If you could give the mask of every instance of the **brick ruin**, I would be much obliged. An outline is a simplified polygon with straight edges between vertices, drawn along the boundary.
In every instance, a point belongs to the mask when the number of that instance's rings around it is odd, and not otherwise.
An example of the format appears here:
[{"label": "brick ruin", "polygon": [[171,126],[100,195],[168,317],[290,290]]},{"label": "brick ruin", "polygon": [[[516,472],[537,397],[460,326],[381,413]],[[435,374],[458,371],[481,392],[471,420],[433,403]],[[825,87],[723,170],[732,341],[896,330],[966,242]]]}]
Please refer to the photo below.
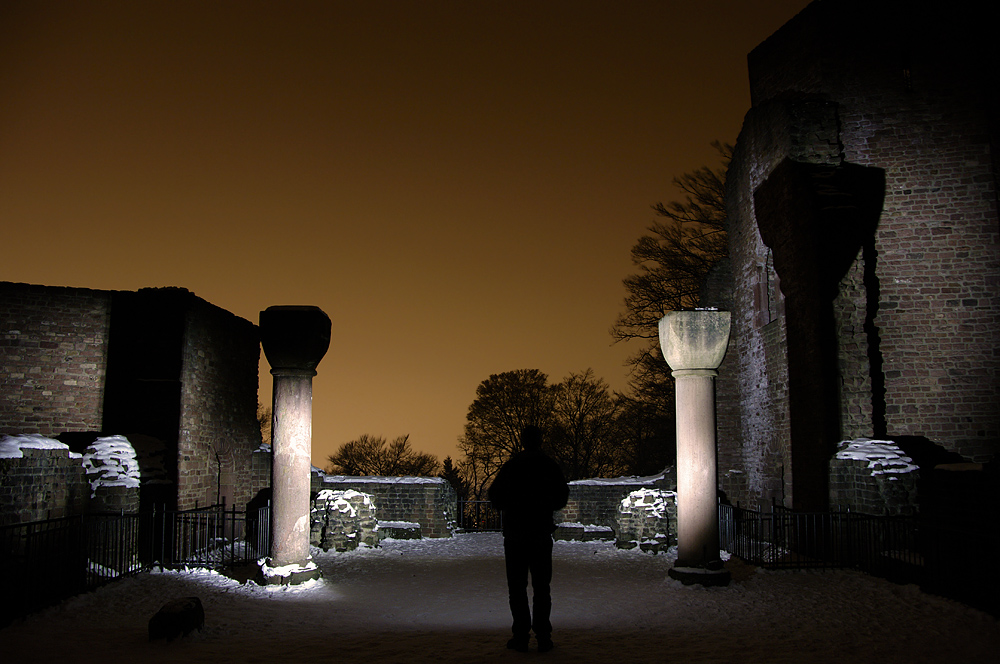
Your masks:
[{"label": "brick ruin", "polygon": [[362,477],[327,475],[321,471],[313,471],[312,476],[312,495],[317,496],[325,490],[342,491],[352,490],[372,497],[377,510],[378,519],[383,521],[416,523],[420,525],[420,532],[423,537],[439,538],[451,536],[457,522],[457,494],[449,482],[443,478],[431,477]]},{"label": "brick ruin", "polygon": [[[143,484],[140,493],[142,507],[159,503],[178,510],[214,504],[221,499],[243,506],[270,483],[270,455],[258,454],[262,439],[256,417],[259,352],[257,326],[179,288],[106,291],[0,282],[0,434],[40,434],[66,442],[72,451],[80,452],[100,435],[124,434],[138,452]],[[75,465],[57,450],[31,450],[24,459],[2,461],[23,476],[18,485],[58,484],[76,471],[64,470],[44,478],[51,470]],[[35,518],[79,513],[82,502],[78,491],[57,487],[48,491],[49,499],[36,500]]]},{"label": "brick ruin", "polygon": [[800,510],[830,507],[830,464],[839,441],[863,438],[891,439],[919,462],[924,476],[944,461],[991,462],[1000,447],[1000,253],[997,183],[1000,174],[996,64],[988,10],[926,1],[817,0],[751,52],[748,59],[752,106],[745,118],[727,178],[730,250],[730,287],[704,293],[702,304],[731,310],[734,332],[718,382],[720,487],[733,503],[777,502]]},{"label": "brick ruin", "polygon": [[[256,416],[259,348],[257,327],[181,289],[145,289],[135,292],[105,291],[0,282],[0,435],[40,434],[67,444],[69,449],[23,449],[20,458],[0,458],[0,523],[19,523],[78,514],[100,508],[93,499],[79,455],[99,436],[123,434],[137,451],[141,475],[140,510],[155,505],[184,509],[215,504],[221,496],[228,504],[262,506],[270,496],[271,453],[262,443]],[[457,497],[450,483],[440,478],[374,478],[330,476],[314,471],[311,494],[326,490],[356,490],[372,497],[382,521],[418,524],[423,537],[450,537],[456,525]],[[572,482],[570,501],[558,520],[617,529],[619,502],[632,491],[642,488],[676,488],[673,477]]]}]

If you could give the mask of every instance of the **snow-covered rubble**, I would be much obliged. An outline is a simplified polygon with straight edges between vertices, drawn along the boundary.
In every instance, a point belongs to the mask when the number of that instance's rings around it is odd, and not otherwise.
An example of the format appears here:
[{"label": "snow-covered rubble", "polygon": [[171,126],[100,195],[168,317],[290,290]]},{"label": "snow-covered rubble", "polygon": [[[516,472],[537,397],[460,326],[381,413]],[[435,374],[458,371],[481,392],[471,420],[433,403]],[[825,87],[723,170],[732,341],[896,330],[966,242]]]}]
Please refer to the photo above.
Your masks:
[{"label": "snow-covered rubble", "polygon": [[344,490],[323,489],[319,491],[313,502],[311,513],[311,527],[310,542],[324,550],[334,549],[341,551],[355,548],[360,544],[377,545],[379,540],[378,523],[376,516],[377,510],[371,495],[350,489]]},{"label": "snow-covered rubble", "polygon": [[119,486],[137,488],[140,481],[140,471],[135,450],[124,436],[117,435],[99,438],[85,449],[82,463],[91,485],[93,497],[99,487]]},{"label": "snow-covered rubble", "polygon": [[630,547],[639,546],[642,550],[657,553],[676,541],[676,533],[670,529],[676,525],[676,492],[645,488],[631,492],[621,500],[617,508],[617,544],[622,547]]},{"label": "snow-covered rubble", "polygon": [[904,454],[902,450],[892,441],[865,439],[851,440],[839,443],[836,459],[866,460],[872,476],[883,475],[889,475],[888,479],[893,480],[897,479],[891,475],[908,473],[918,470],[918,466],[914,464],[912,459]]}]

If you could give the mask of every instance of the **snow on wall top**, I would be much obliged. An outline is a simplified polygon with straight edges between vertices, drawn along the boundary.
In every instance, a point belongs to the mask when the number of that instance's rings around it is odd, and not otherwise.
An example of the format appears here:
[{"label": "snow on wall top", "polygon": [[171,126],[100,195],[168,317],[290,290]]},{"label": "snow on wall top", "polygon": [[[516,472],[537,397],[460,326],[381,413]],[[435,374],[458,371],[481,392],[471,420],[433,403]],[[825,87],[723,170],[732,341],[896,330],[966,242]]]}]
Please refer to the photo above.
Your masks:
[{"label": "snow on wall top", "polygon": [[845,459],[866,460],[872,476],[887,474],[893,474],[908,473],[918,469],[911,458],[905,455],[895,442],[863,438],[851,441],[844,441],[839,444],[836,459]]},{"label": "snow on wall top", "polygon": [[604,485],[642,485],[651,484],[659,480],[664,479],[664,473],[656,475],[643,477],[635,476],[625,476],[614,478],[594,478],[572,481],[567,484],[574,485],[602,486]]},{"label": "snow on wall top", "polygon": [[421,477],[407,476],[403,477],[363,476],[324,475],[323,482],[330,483],[370,483],[393,484],[440,484],[448,481],[438,477]]},{"label": "snow on wall top", "polygon": [[90,481],[93,497],[98,487],[116,486],[139,487],[140,473],[135,451],[127,439],[120,435],[99,438],[89,446],[83,455],[83,466]]},{"label": "snow on wall top", "polygon": [[[356,509],[349,501],[350,499],[360,497],[364,505],[370,507],[372,506],[371,496],[351,489],[340,491],[341,490],[322,489],[316,496],[315,501],[325,501],[327,509],[333,509],[352,518],[356,517],[357,513]],[[314,507],[313,511],[317,511]]]},{"label": "snow on wall top", "polygon": [[23,449],[62,449],[66,450],[70,458],[81,458],[80,454],[69,452],[69,446],[59,441],[39,434],[19,434],[14,436],[4,435],[0,440],[0,458],[23,458]]}]

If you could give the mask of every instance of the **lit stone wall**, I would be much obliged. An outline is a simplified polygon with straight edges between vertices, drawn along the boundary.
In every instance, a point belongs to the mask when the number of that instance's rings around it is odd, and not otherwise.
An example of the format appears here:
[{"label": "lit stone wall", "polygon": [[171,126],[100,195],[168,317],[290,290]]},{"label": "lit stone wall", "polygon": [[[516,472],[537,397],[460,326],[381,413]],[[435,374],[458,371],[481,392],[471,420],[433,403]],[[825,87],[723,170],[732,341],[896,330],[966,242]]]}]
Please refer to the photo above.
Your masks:
[{"label": "lit stone wall", "polygon": [[634,491],[641,489],[653,489],[676,490],[676,477],[671,467],[660,475],[647,477],[598,478],[573,481],[569,483],[569,497],[566,508],[556,513],[556,523],[575,523],[610,527],[617,532],[618,524],[618,507],[622,499]]},{"label": "lit stone wall", "polygon": [[68,448],[60,449],[21,449],[21,456],[0,458],[0,525],[16,524],[81,514],[86,511],[91,491],[79,455],[71,456]]},{"label": "lit stone wall", "polygon": [[136,291],[102,291],[0,282],[0,434],[76,435],[71,442],[76,443],[105,431],[124,434],[137,442],[138,449],[155,451],[162,491],[150,492],[144,487],[143,500],[183,509],[214,503],[221,496],[230,504],[244,504],[270,483],[270,475],[252,460],[262,440],[256,418],[259,352],[256,326],[180,288],[153,288]]},{"label": "lit stone wall", "polygon": [[265,484],[258,484],[263,478],[254,469],[253,455],[261,446],[261,431],[256,417],[260,348],[257,327],[248,321],[192,295],[185,313],[185,330],[182,349],[180,424],[178,447],[178,508],[184,509],[215,503],[220,495],[227,504],[245,505],[262,487],[270,485],[270,476]]},{"label": "lit stone wall", "polygon": [[367,477],[329,476],[321,472],[314,471],[312,477],[312,494],[318,494],[322,489],[343,490],[349,489],[372,496],[379,520],[419,523],[422,536],[431,538],[450,537],[456,526],[457,496],[453,487],[444,478],[412,477]]},{"label": "lit stone wall", "polygon": [[788,359],[788,321],[784,294],[791,285],[778,279],[771,251],[761,240],[753,195],[783,159],[831,167],[841,163],[880,169],[885,175],[885,197],[877,228],[840,283],[831,305],[837,345],[839,425],[841,438],[914,436],[929,439],[975,463],[989,461],[1000,451],[1000,243],[996,189],[999,167],[990,142],[1000,128],[986,101],[997,77],[989,53],[986,14],[936,11],[940,5],[931,1],[868,3],[857,0],[826,0],[812,4],[749,54],[752,107],[746,117],[727,180],[733,289],[733,351],[738,359],[737,436],[720,436],[720,482],[732,503],[792,502]]},{"label": "lit stone wall", "polygon": [[0,281],[0,434],[31,434],[55,435],[67,431],[95,431],[101,428],[102,421],[107,342],[111,302],[111,292],[72,288],[50,287]]}]

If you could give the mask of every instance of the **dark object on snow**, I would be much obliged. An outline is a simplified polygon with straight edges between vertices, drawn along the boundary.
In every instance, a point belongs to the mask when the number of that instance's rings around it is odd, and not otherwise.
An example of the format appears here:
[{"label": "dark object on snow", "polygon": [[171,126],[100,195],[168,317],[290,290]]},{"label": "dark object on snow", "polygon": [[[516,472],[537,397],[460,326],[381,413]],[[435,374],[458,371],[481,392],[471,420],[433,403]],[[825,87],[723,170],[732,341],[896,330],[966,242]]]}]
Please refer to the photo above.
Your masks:
[{"label": "dark object on snow", "polygon": [[201,632],[204,624],[204,611],[200,599],[196,597],[188,597],[174,600],[164,605],[149,621],[148,625],[149,641],[164,637],[168,642],[182,634],[186,636],[195,629]]}]

